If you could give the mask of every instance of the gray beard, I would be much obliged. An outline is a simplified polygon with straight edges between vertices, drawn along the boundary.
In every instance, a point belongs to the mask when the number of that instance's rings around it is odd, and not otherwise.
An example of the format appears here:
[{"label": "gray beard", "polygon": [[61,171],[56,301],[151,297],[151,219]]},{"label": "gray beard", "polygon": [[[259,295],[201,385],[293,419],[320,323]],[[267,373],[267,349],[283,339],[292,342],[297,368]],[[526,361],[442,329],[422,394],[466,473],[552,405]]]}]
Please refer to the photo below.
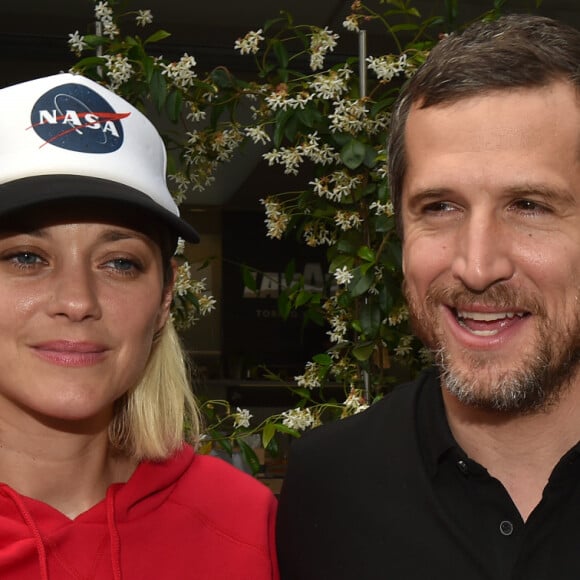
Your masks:
[{"label": "gray beard", "polygon": [[545,356],[538,356],[533,364],[526,365],[524,370],[507,373],[500,377],[493,379],[493,385],[488,384],[486,390],[482,390],[482,379],[477,377],[478,367],[483,366],[474,364],[473,373],[466,377],[461,372],[456,372],[444,348],[435,352],[435,359],[440,372],[441,381],[444,387],[463,404],[488,410],[514,414],[530,414],[534,412],[546,410],[557,402],[567,382],[562,376],[559,382],[551,382],[557,377],[549,377],[553,373],[548,372],[548,362]]},{"label": "gray beard", "polygon": [[[538,339],[532,355],[518,361],[516,366],[499,374],[493,372],[493,359],[488,358],[485,353],[464,353],[467,363],[460,368],[448,352],[444,341],[437,331],[437,320],[429,309],[413,303],[407,294],[412,323],[417,335],[433,352],[444,388],[464,404],[492,411],[522,415],[545,411],[555,405],[580,373],[580,312],[569,324],[563,325],[548,320],[544,309],[540,305],[529,308],[538,318]],[[495,304],[502,304],[502,297],[507,304],[518,302],[510,296],[510,290],[502,288],[491,292]],[[431,294],[426,301],[427,306],[438,303]],[[463,289],[461,293],[465,297],[469,292]]]}]

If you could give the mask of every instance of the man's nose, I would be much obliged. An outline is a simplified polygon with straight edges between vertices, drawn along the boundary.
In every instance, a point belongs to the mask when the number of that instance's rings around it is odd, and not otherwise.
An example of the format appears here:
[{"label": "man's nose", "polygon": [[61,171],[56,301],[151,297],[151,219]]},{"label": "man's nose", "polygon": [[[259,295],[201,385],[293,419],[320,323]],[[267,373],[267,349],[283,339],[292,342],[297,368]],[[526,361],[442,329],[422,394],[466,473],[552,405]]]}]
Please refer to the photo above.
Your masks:
[{"label": "man's nose", "polygon": [[512,242],[506,232],[507,225],[500,223],[493,216],[485,216],[475,213],[460,226],[457,238],[452,268],[452,274],[468,288],[476,292],[482,292],[496,283],[510,279],[514,274],[514,265],[511,254]]}]

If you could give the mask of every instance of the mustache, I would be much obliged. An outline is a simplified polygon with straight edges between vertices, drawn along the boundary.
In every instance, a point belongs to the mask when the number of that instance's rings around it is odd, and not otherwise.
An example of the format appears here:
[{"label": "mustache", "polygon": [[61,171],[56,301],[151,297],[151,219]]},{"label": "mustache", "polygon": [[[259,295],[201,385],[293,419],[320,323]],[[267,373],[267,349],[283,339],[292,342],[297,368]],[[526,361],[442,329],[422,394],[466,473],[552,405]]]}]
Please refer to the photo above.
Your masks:
[{"label": "mustache", "polygon": [[[442,304],[454,308],[460,308],[475,305],[502,311],[511,311],[515,310],[541,316],[546,315],[546,309],[540,298],[528,292],[508,284],[496,284],[483,291],[475,292],[458,283],[450,286],[431,286],[425,298],[426,306],[436,306]],[[408,300],[409,295],[405,281],[402,287]]]}]

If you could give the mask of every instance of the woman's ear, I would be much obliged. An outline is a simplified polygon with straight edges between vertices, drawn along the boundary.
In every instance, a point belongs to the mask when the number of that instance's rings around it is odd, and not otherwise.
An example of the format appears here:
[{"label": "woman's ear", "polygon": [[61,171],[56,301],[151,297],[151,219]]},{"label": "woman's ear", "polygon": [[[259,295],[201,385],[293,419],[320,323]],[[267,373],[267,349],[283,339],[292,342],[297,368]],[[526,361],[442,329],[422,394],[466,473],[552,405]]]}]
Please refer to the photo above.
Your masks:
[{"label": "woman's ear", "polygon": [[170,314],[170,311],[173,299],[173,293],[178,267],[176,261],[172,258],[170,267],[171,269],[171,275],[166,277],[165,285],[163,289],[162,299],[159,313],[157,331],[158,333],[164,327]]}]

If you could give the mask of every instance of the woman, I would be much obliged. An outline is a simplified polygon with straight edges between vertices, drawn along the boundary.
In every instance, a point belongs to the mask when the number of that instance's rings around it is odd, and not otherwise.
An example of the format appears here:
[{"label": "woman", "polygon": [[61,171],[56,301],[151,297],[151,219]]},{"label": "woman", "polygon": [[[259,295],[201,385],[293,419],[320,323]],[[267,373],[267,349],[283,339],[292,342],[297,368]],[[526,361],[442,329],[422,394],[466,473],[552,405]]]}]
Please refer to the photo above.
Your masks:
[{"label": "woman", "polygon": [[183,423],[192,424],[193,441],[198,435],[197,409],[189,388],[183,354],[170,317],[174,268],[172,257],[178,235],[191,242],[199,239],[191,226],[181,219],[165,183],[165,149],[151,122],[128,103],[89,79],[65,73],[0,89],[2,139],[0,143],[0,493],[0,578],[147,580],[196,579],[256,580],[277,578],[273,536],[275,500],[267,488],[219,459],[197,455],[183,440]]}]

